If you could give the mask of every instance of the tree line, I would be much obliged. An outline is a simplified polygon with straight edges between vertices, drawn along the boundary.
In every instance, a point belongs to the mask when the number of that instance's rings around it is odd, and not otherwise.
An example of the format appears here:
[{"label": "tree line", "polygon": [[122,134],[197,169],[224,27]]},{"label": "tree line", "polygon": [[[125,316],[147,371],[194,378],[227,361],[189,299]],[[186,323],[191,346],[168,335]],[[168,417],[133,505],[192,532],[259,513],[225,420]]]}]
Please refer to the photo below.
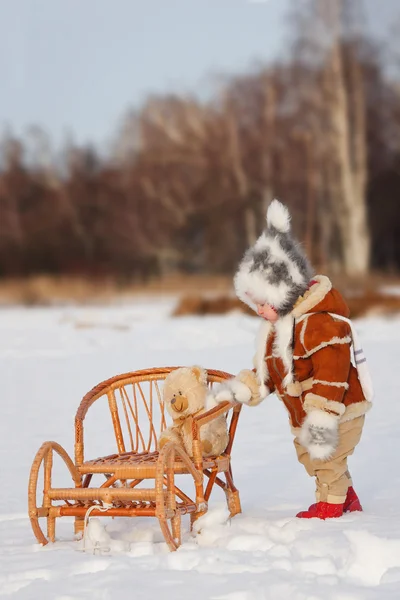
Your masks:
[{"label": "tree line", "polygon": [[121,278],[142,278],[174,271],[205,273],[232,273],[247,246],[262,232],[267,204],[276,196],[292,208],[294,232],[305,245],[316,267],[339,270],[350,275],[366,274],[370,268],[396,271],[400,266],[400,85],[395,69],[387,70],[387,51],[376,46],[360,25],[351,0],[306,0],[292,10],[292,49],[284,58],[226,79],[208,101],[173,94],[150,96],[142,106],[129,112],[116,136],[112,150],[106,156],[96,147],[68,144],[61,152],[52,152],[47,134],[35,127],[22,139],[6,133],[0,143],[0,277],[41,273],[96,275],[113,274]]}]

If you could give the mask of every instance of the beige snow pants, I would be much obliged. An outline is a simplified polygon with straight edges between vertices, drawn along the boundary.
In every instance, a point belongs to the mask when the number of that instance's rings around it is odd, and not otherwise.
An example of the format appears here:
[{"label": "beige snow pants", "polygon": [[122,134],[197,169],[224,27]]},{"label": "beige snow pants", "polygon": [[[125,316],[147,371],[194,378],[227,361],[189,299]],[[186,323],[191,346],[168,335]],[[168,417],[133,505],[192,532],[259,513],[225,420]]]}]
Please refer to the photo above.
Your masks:
[{"label": "beige snow pants", "polygon": [[[347,465],[347,457],[353,454],[355,448],[360,440],[365,419],[365,414],[349,421],[339,424],[339,444],[337,449],[331,459],[327,461],[315,460],[311,460],[307,451],[299,442],[296,436],[294,442],[299,462],[303,464],[308,474],[315,477],[316,481],[316,500],[336,504],[341,504],[345,501],[347,490],[352,484],[351,477]],[[295,436],[296,430],[292,430]]]}]

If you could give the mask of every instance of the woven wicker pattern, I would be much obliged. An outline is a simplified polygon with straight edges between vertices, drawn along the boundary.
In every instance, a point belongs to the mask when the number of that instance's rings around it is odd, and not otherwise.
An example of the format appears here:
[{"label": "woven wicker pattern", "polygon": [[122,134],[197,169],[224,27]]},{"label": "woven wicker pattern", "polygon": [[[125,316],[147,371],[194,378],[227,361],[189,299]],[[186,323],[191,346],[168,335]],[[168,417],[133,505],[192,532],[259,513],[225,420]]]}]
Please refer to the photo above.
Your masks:
[{"label": "woven wicker pattern", "polygon": [[[45,544],[55,539],[55,521],[62,516],[75,516],[75,533],[82,532],[88,510],[92,516],[149,516],[157,518],[169,548],[174,551],[181,542],[181,515],[190,513],[192,523],[207,510],[207,504],[215,484],[225,491],[231,516],[241,512],[239,494],[233,482],[231,463],[231,452],[241,407],[235,404],[224,403],[202,415],[192,418],[193,444],[194,457],[190,458],[181,447],[168,442],[159,453],[157,443],[158,435],[166,426],[165,412],[162,397],[162,382],[174,367],[143,370],[117,376],[101,383],[84,396],[78,408],[75,419],[75,465],[61,446],[55,442],[45,442],[38,451],[32,465],[28,489],[29,514],[33,530],[39,542]],[[84,460],[84,421],[91,406],[98,400],[108,403],[117,449],[115,454]],[[200,432],[201,426],[222,414],[227,416],[229,428],[229,444],[221,456],[203,459],[201,453]],[[55,452],[62,458],[72,478],[73,488],[52,487],[53,456]],[[176,484],[175,476],[185,474],[193,480],[193,498],[186,495]],[[208,369],[209,386],[231,376],[227,373]],[[40,524],[40,519],[47,519],[46,535]],[[104,476],[101,484],[93,485],[94,478]],[[37,499],[43,489],[41,501]]]},{"label": "woven wicker pattern", "polygon": [[[111,469],[120,479],[138,477],[145,479],[154,477],[157,463],[159,455],[158,452],[148,453],[141,454],[127,453],[119,457],[119,455],[113,455],[110,457],[102,457],[84,462],[79,469],[80,473],[84,474],[91,473],[109,473]],[[229,466],[229,456],[222,456],[220,457],[211,457],[203,459],[203,468],[212,469],[217,468],[220,472]],[[188,473],[187,467],[178,456],[174,463],[173,467],[176,474],[183,474]]]}]

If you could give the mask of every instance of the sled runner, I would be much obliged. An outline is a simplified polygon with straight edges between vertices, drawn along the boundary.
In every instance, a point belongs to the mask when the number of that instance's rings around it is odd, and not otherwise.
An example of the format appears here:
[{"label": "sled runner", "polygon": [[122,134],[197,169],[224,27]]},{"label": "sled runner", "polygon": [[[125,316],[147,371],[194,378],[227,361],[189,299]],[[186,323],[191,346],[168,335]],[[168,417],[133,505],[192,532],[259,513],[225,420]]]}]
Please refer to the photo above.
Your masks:
[{"label": "sled runner", "polygon": [[[65,516],[75,517],[75,534],[82,534],[87,516],[136,517],[157,517],[169,550],[176,550],[181,542],[181,515],[190,514],[191,524],[207,511],[207,504],[215,485],[221,487],[225,493],[231,517],[241,512],[239,493],[234,484],[231,466],[231,452],[242,405],[225,402],[203,414],[193,417],[193,458],[180,447],[169,441],[159,452],[157,440],[160,432],[166,427],[165,410],[161,394],[163,380],[175,367],[147,369],[116,376],[101,383],[84,396],[78,408],[75,419],[75,461],[57,442],[47,441],[41,446],[34,459],[30,474],[28,494],[29,515],[34,534],[42,545],[55,541],[55,519]],[[116,452],[101,457],[87,459],[84,455],[84,426],[89,409],[96,402],[108,403],[115,438]],[[205,458],[201,455],[200,430],[203,425],[226,413],[229,430],[229,443],[222,455]],[[58,454],[68,469],[73,482],[71,487],[53,487],[53,457]],[[208,384],[218,383],[232,376],[227,373],[208,369]],[[193,494],[182,491],[177,484],[177,477],[182,475],[189,484]],[[95,430],[93,419],[90,426]],[[45,519],[46,528],[41,527]]]}]

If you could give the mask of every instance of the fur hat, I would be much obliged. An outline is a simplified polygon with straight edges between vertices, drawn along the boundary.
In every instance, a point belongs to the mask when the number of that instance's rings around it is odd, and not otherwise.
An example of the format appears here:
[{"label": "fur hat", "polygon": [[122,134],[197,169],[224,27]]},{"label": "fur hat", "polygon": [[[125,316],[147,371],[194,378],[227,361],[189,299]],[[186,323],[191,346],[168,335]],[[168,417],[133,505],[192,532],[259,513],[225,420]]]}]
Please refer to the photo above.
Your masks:
[{"label": "fur hat", "polygon": [[290,313],[299,296],[303,295],[309,285],[313,272],[308,260],[302,250],[290,234],[290,215],[288,209],[277,200],[273,200],[268,208],[266,217],[267,227],[252,247],[247,250],[240,264],[234,279],[235,290],[238,297],[254,310],[256,304],[268,303],[274,307],[280,317]]}]

